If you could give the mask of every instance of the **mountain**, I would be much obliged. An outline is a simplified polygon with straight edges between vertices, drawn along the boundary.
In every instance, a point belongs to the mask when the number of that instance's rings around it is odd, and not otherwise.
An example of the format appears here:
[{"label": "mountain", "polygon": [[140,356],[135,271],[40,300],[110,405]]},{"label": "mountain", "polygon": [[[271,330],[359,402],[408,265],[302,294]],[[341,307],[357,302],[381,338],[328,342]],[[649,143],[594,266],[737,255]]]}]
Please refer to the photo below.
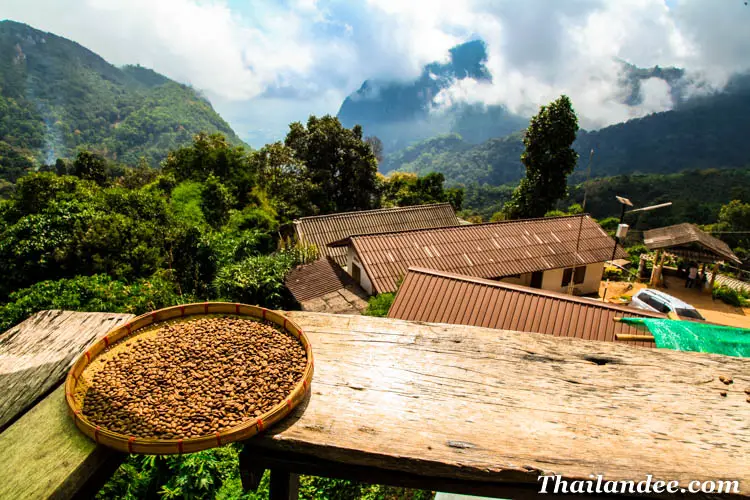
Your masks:
[{"label": "mountain", "polygon": [[[585,178],[590,149],[595,149],[591,173],[593,177],[640,173],[673,173],[689,169],[702,169],[718,167],[750,167],[750,149],[747,142],[747,132],[750,128],[750,75],[738,75],[731,79],[722,92],[681,101],[673,110],[657,113],[594,131],[580,130],[574,147],[580,154],[579,164],[570,181],[579,182]],[[449,183],[487,183],[493,185],[516,182],[525,174],[519,158],[523,149],[521,133],[497,139],[491,139],[479,145],[473,145],[459,137],[429,139],[388,155],[380,167],[383,172],[394,170],[423,173],[434,171],[443,173]]]},{"label": "mountain", "polygon": [[234,144],[242,143],[225,121],[214,111],[209,101],[192,88],[173,81],[151,70],[138,66],[115,67],[93,52],[70,40],[11,21],[0,21],[0,169],[4,169],[7,177],[17,176],[19,165],[54,161],[57,157],[72,157],[78,148],[93,149],[121,162],[134,165],[142,155],[154,166],[165,157],[169,150],[190,142],[193,135],[199,131],[222,132]]},{"label": "mountain", "polygon": [[458,80],[469,78],[479,81],[488,81],[492,78],[485,65],[487,57],[486,46],[481,40],[474,40],[454,47],[450,51],[448,61],[444,63],[434,62],[425,66],[420,76],[412,82],[365,81],[357,91],[345,99],[337,115],[345,127],[361,124],[366,135],[374,135],[380,138],[387,152],[394,151],[418,141],[441,134],[458,133],[469,143],[478,143],[490,138],[509,134],[526,126],[527,119],[510,113],[504,107],[462,104],[443,107],[437,107],[434,102],[435,97]]}]

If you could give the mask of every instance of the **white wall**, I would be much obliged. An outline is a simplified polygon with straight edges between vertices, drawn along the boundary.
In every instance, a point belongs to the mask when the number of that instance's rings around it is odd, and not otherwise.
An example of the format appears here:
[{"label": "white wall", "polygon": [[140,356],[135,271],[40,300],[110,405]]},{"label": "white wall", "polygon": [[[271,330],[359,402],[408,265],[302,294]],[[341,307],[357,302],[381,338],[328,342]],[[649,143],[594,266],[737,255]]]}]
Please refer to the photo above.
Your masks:
[{"label": "white wall", "polygon": [[[604,262],[587,265],[583,284],[574,285],[577,294],[583,294],[598,293],[604,267]],[[555,291],[565,293],[567,292],[567,286],[561,286],[564,269],[560,268],[544,272],[542,284],[542,288],[546,290]]]},{"label": "white wall", "polygon": [[356,252],[351,244],[348,246],[347,259],[347,272],[352,276],[353,265],[356,265],[360,268],[361,276],[359,284],[369,295],[373,295],[373,286]]}]

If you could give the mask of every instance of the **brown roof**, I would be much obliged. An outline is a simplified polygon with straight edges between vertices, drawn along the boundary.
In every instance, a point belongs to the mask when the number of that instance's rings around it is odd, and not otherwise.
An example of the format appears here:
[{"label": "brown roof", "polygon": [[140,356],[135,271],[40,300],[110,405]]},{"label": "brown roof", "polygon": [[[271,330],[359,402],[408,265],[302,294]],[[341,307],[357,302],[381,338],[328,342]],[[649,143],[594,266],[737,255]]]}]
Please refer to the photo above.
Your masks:
[{"label": "brown roof", "polygon": [[[409,266],[416,266],[447,271],[484,278],[493,278],[550,269],[571,267],[606,261],[611,258],[615,243],[593,219],[585,215],[511,221],[373,235],[358,235],[336,242],[331,245],[353,245],[376,293],[396,291],[398,279],[404,276]],[[615,258],[623,258],[628,256],[619,246]]]},{"label": "brown roof", "polygon": [[331,259],[323,258],[309,264],[299,266],[289,272],[285,280],[285,284],[297,301],[301,302],[317,298],[347,287],[360,287],[357,283]]},{"label": "brown roof", "polygon": [[455,226],[460,224],[451,205],[447,203],[442,203],[351,212],[309,217],[305,217],[294,221],[295,230],[299,239],[317,245],[322,256],[330,256],[342,267],[346,267],[346,248],[331,248],[326,245],[330,243],[357,234],[371,234],[416,229]]},{"label": "brown roof", "polygon": [[[612,321],[617,317],[633,317],[666,318],[663,314],[512,284],[419,268],[410,268],[388,313],[388,317],[416,321],[446,323],[539,333],[591,340],[615,341],[615,334],[645,334],[632,326]],[[648,342],[627,342],[635,345],[654,346]]]},{"label": "brown roof", "polygon": [[644,232],[644,243],[649,250],[668,249],[677,253],[684,251],[688,253],[696,251],[696,245],[700,249],[706,250],[718,260],[730,260],[741,265],[741,260],[736,256],[725,242],[706,233],[693,224],[687,223],[649,230]]}]

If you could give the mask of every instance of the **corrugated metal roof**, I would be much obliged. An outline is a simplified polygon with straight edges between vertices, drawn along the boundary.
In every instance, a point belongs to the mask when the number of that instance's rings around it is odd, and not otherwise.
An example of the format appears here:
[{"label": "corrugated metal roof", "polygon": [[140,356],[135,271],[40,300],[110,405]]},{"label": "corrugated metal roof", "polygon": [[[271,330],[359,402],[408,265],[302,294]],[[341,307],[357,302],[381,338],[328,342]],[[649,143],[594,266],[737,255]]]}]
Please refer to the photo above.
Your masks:
[{"label": "corrugated metal roof", "polygon": [[301,303],[305,301],[320,297],[343,288],[359,286],[343,269],[330,258],[322,258],[312,263],[299,266],[289,272],[285,280],[285,284],[297,301]]},{"label": "corrugated metal roof", "polygon": [[326,245],[330,243],[357,234],[370,234],[427,228],[458,226],[459,222],[451,205],[447,203],[400,207],[342,213],[319,216],[306,217],[293,221],[298,239],[317,245],[322,256],[330,256],[342,267],[346,267],[346,248],[331,248]]},{"label": "corrugated metal roof", "polygon": [[[377,293],[395,291],[399,280],[411,265],[484,278],[492,278],[607,261],[611,258],[615,243],[593,219],[585,215],[537,219],[531,219],[373,235],[358,235],[332,243],[339,246],[352,243]],[[619,246],[615,258],[623,258],[628,256]]]},{"label": "corrugated metal roof", "polygon": [[[461,275],[419,268],[410,268],[388,313],[388,317],[416,321],[457,324],[538,333],[591,340],[615,341],[615,334],[644,334],[634,327],[613,321],[616,317],[633,317],[666,318],[663,314],[636,309],[548,291]],[[628,342],[629,344],[654,347],[652,342]]]},{"label": "corrugated metal roof", "polygon": [[683,250],[688,253],[695,250],[690,247],[693,245],[697,245],[707,250],[720,260],[728,260],[736,263],[741,264],[741,260],[733,253],[731,249],[725,242],[706,233],[693,224],[686,223],[670,226],[644,231],[644,243],[649,250],[664,249],[673,249],[677,251]]}]

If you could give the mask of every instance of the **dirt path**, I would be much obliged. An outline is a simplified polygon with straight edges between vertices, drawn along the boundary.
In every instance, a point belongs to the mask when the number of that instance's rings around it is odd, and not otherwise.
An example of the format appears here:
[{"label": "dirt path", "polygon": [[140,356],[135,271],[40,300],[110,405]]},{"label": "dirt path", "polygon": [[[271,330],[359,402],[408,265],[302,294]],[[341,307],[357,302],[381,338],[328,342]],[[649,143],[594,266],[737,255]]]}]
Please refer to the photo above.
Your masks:
[{"label": "dirt path", "polygon": [[[710,294],[704,293],[697,289],[688,289],[684,287],[684,280],[670,276],[665,276],[666,287],[659,287],[659,289],[692,305],[710,322],[730,326],[750,328],[750,308],[739,308],[726,304],[719,300],[713,300]],[[631,296],[643,288],[647,288],[647,284],[620,282],[610,282],[607,288],[606,301],[623,304],[618,298],[624,296]],[[600,291],[600,297],[604,295],[605,282],[601,282]]]}]

